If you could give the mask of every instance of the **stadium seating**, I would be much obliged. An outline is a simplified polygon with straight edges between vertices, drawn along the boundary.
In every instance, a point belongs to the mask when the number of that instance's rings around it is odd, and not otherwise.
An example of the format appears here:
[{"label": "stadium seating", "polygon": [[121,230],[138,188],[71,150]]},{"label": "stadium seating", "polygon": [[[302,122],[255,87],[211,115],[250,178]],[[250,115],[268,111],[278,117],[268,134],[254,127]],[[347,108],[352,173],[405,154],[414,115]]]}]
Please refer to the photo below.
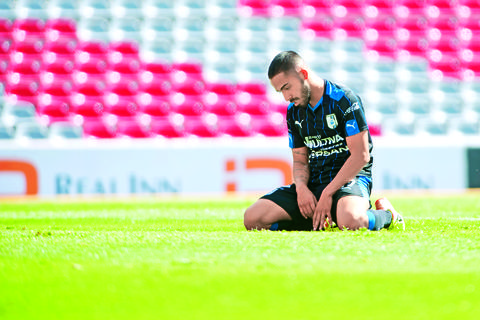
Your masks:
[{"label": "stadium seating", "polygon": [[[5,95],[2,99],[0,136],[11,138],[50,135],[81,136],[103,138],[129,137],[133,138],[162,137],[281,136],[286,134],[286,128],[279,115],[285,113],[286,106],[269,86],[265,73],[270,59],[278,50],[299,50],[312,68],[322,76],[349,85],[363,97],[373,134],[476,134],[480,112],[480,46],[475,36],[480,30],[480,4],[475,0],[400,0],[276,0],[262,1],[240,0],[111,0],[46,1],[20,0],[5,0],[0,2],[0,83]],[[38,125],[23,125],[19,131],[16,125],[25,119]]]},{"label": "stadium seating", "polygon": [[49,131],[48,127],[36,121],[30,122],[22,122],[17,124],[15,132],[15,138],[20,139],[46,139],[49,135]]},{"label": "stadium seating", "polygon": [[52,123],[49,127],[49,138],[58,140],[67,139],[79,139],[83,138],[83,126],[74,124],[67,121],[68,122],[58,122]]}]

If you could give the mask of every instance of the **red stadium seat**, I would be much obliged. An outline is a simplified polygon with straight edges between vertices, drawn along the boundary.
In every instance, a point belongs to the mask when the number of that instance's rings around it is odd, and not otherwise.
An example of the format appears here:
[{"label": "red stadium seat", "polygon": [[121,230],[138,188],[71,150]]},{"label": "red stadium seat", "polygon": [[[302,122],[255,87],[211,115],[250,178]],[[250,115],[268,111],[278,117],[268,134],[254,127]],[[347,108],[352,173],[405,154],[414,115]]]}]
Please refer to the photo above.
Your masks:
[{"label": "red stadium seat", "polygon": [[167,74],[166,78],[164,75],[158,74],[154,74],[149,71],[142,70],[135,75],[134,75],[139,82],[142,90],[146,89],[147,88],[152,88],[152,90],[155,90],[154,86],[160,84],[164,84],[167,88],[164,89],[165,93],[162,95],[167,94],[171,91],[172,86],[169,78]]},{"label": "red stadium seat", "polygon": [[431,50],[438,50],[443,53],[441,54],[454,55],[458,55],[460,51],[464,46],[458,37],[454,35],[446,35],[435,41],[429,41]]},{"label": "red stadium seat", "polygon": [[336,38],[345,38],[349,37],[356,38],[362,38],[364,34],[366,27],[364,18],[360,15],[354,15],[343,18],[336,18],[334,26]]},{"label": "red stadium seat", "polygon": [[69,98],[53,97],[50,95],[41,95],[39,99],[37,110],[40,116],[45,119],[48,125],[54,122],[65,121],[70,121],[70,102]]},{"label": "red stadium seat", "polygon": [[223,136],[224,135],[234,137],[246,137],[253,136],[254,132],[251,125],[251,116],[247,114],[241,113],[237,113],[236,115],[224,116],[219,116],[218,121],[219,130]]},{"label": "red stadium seat", "polygon": [[203,100],[205,107],[205,111],[218,115],[233,115],[238,111],[238,107],[235,101],[235,95],[223,95],[212,92],[210,92],[204,95]]},{"label": "red stadium seat", "polygon": [[252,116],[251,122],[253,130],[257,133],[265,136],[274,137],[283,136],[287,135],[288,131],[285,116],[279,113],[269,113],[271,114]]},{"label": "red stadium seat", "polygon": [[239,0],[238,3],[241,15],[248,16],[256,15],[263,16],[269,16],[270,14],[270,0]]},{"label": "red stadium seat", "polygon": [[455,32],[460,26],[460,21],[458,17],[454,16],[440,16],[439,18],[435,19],[429,19],[429,27],[432,28],[436,28],[440,30],[442,32],[450,31]]},{"label": "red stadium seat", "polygon": [[253,95],[245,92],[237,95],[236,103],[239,111],[253,115],[264,115],[270,113],[270,105],[268,101],[265,97],[257,95]]},{"label": "red stadium seat", "polygon": [[311,32],[316,37],[333,39],[334,35],[334,20],[332,16],[326,15],[319,15],[312,18],[303,20],[301,28],[302,28],[302,32],[307,33]]},{"label": "red stadium seat", "polygon": [[270,3],[270,15],[275,17],[284,16],[300,16],[302,12],[302,0],[272,0]]},{"label": "red stadium seat", "polygon": [[69,38],[65,38],[61,37],[54,41],[48,41],[45,43],[44,50],[46,53],[51,52],[55,54],[55,55],[59,55],[67,57],[74,57],[74,56],[78,42],[76,39]]},{"label": "red stadium seat", "polygon": [[5,90],[14,100],[22,100],[27,101],[33,103],[36,107],[38,104],[38,97],[40,86],[39,81],[7,81],[6,85]]},{"label": "red stadium seat", "polygon": [[404,56],[408,55],[426,57],[428,51],[430,47],[429,42],[426,36],[412,36],[407,39],[398,41],[399,55]]},{"label": "red stadium seat", "polygon": [[480,31],[480,9],[479,7],[479,12],[475,14],[473,14],[467,18],[463,19],[459,19],[459,27],[467,29],[474,33],[476,33]]},{"label": "red stadium seat", "polygon": [[41,92],[41,78],[39,74],[24,74],[13,72],[9,72],[6,77],[6,90],[8,93],[10,89],[15,91],[16,89],[18,95],[30,96],[32,97],[37,95],[29,92],[34,88],[38,88],[34,90],[37,94]]},{"label": "red stadium seat", "polygon": [[135,116],[139,112],[139,107],[137,103],[134,98],[132,98],[110,94],[109,93],[105,99],[105,107],[106,105],[105,111],[116,116],[129,118]]},{"label": "red stadium seat", "polygon": [[87,74],[87,76],[93,76],[93,78],[104,79],[105,79],[107,69],[108,65],[106,60],[99,58],[91,58],[87,61],[83,61],[77,60],[76,65],[76,67],[77,71],[82,72]]},{"label": "red stadium seat", "polygon": [[171,98],[170,103],[171,101],[172,111],[183,115],[190,116],[195,116],[202,115],[205,109],[201,96],[193,96],[187,95],[180,93],[175,93]]},{"label": "red stadium seat", "polygon": [[365,4],[365,0],[335,0],[334,5],[332,9],[332,14],[337,17],[347,17],[353,15],[364,15]]},{"label": "red stadium seat", "polygon": [[207,82],[206,85],[206,91],[215,93],[221,95],[234,95],[237,91],[237,85],[234,84],[229,82],[225,83],[221,82]]},{"label": "red stadium seat", "polygon": [[441,73],[442,77],[452,78],[456,78],[458,79],[462,77],[463,73],[461,60],[458,57],[445,55],[438,58],[430,59],[429,61],[431,70],[434,72],[436,71]]},{"label": "red stadium seat", "polygon": [[463,71],[468,75],[468,73],[471,73],[471,76],[478,77],[480,76],[480,57],[478,51],[476,54],[472,54],[468,59],[463,59],[462,62]]},{"label": "red stadium seat", "polygon": [[188,81],[190,82],[194,81],[198,81],[204,83],[205,81],[202,73],[188,73],[184,71],[179,70],[175,70],[171,72],[170,77],[170,81],[173,83],[171,84],[176,83],[181,84]]},{"label": "red stadium seat", "polygon": [[25,41],[26,39],[30,39],[45,40],[45,24],[44,20],[35,18],[26,18],[24,19],[16,19],[13,24],[13,30],[12,30],[14,37],[15,41]]},{"label": "red stadium seat", "polygon": [[375,41],[366,41],[366,47],[370,54],[377,54],[380,56],[385,56],[394,58],[397,57],[398,51],[398,44],[396,39],[391,37],[380,37]]},{"label": "red stadium seat", "polygon": [[86,137],[103,139],[107,139],[116,138],[118,135],[116,126],[108,124],[104,121],[100,119],[96,119],[98,120],[93,120],[87,121],[83,124],[84,134]]},{"label": "red stadium seat", "polygon": [[328,16],[332,14],[333,7],[334,1],[332,0],[304,0],[303,2],[302,13],[302,17],[305,19],[310,19],[317,16],[323,16],[327,15]]},{"label": "red stadium seat", "polygon": [[7,59],[3,59],[0,55],[0,82],[1,82],[5,83],[7,80],[8,71],[9,67],[9,64]]},{"label": "red stadium seat", "polygon": [[87,58],[82,60],[88,60],[89,56],[90,57],[101,59],[105,61],[108,61],[107,56],[108,50],[109,48],[107,43],[103,41],[97,40],[93,40],[89,41],[82,41],[78,43],[77,50],[77,55],[81,56],[86,54]]},{"label": "red stadium seat", "polygon": [[173,72],[178,71],[182,71],[186,73],[188,75],[197,75],[201,76],[203,71],[202,65],[197,63],[187,62],[182,62],[178,63],[173,63],[172,66]]},{"label": "red stadium seat", "polygon": [[126,60],[133,59],[139,60],[139,46],[137,42],[133,41],[122,41],[118,42],[113,42],[109,44],[108,56],[108,60],[110,64],[117,64],[121,62]]},{"label": "red stadium seat", "polygon": [[472,15],[479,14],[480,12],[480,0],[459,0],[459,5],[464,6],[468,8]]},{"label": "red stadium seat", "polygon": [[108,88],[110,92],[123,96],[134,96],[139,93],[139,82],[131,78],[123,78],[125,79],[116,83],[109,83],[109,88]]},{"label": "red stadium seat", "polygon": [[219,137],[220,133],[218,126],[218,119],[216,115],[210,114],[203,114],[199,116],[191,116],[185,117],[185,123],[184,121],[185,130],[187,134],[203,138],[208,138]]},{"label": "red stadium seat", "polygon": [[116,71],[120,73],[127,74],[136,74],[141,70],[142,66],[140,60],[132,58],[128,58],[116,63],[112,63],[110,66],[110,70]]},{"label": "red stadium seat", "polygon": [[427,0],[397,0],[396,3],[398,7],[402,7],[407,9],[406,15],[416,15],[418,14],[421,15],[425,15],[426,13],[427,4]]},{"label": "red stadium seat", "polygon": [[330,9],[331,10],[335,2],[334,0],[303,0],[303,5],[305,10],[305,7],[310,7],[314,9],[315,9],[317,14],[329,14],[331,13]]},{"label": "red stadium seat", "polygon": [[40,59],[25,57],[20,61],[16,61],[13,58],[10,65],[10,69],[14,72],[16,72],[25,75],[39,75],[41,71],[42,63]]},{"label": "red stadium seat", "polygon": [[0,34],[0,55],[8,55],[11,51],[12,46],[12,42],[11,38],[7,37],[4,36]]},{"label": "red stadium seat", "polygon": [[77,39],[76,30],[77,32],[75,20],[71,19],[63,18],[56,19],[51,19],[47,20],[45,29],[46,37],[47,41],[56,41],[61,38]]},{"label": "red stadium seat", "polygon": [[140,83],[141,87],[140,86],[140,91],[145,92],[152,95],[153,96],[167,96],[171,94],[172,92],[172,86],[170,82],[170,81],[163,80],[159,79],[151,79],[151,81],[149,82],[142,82]]},{"label": "red stadium seat", "polygon": [[365,26],[366,30],[372,29],[378,32],[379,36],[394,36],[397,29],[397,21],[394,16],[381,14],[374,18],[366,19],[365,22]]},{"label": "red stadium seat", "polygon": [[287,111],[288,105],[288,103],[272,103],[271,101],[270,106],[270,111],[273,112],[278,112],[284,114],[285,116]]},{"label": "red stadium seat", "polygon": [[169,74],[173,69],[172,65],[168,63],[154,62],[149,62],[151,63],[147,63],[144,65],[144,69],[147,71],[149,71],[155,74]]},{"label": "red stadium seat", "polygon": [[16,52],[20,52],[24,54],[33,55],[37,55],[37,56],[41,55],[44,49],[44,41],[42,40],[37,39],[33,38],[28,38],[23,41],[15,41],[12,49],[16,51]]},{"label": "red stadium seat", "polygon": [[86,96],[92,97],[96,97],[100,99],[102,98],[107,88],[105,81],[94,79],[95,80],[84,82],[86,83],[76,83],[75,88],[77,92]]},{"label": "red stadium seat", "polygon": [[427,18],[423,15],[410,15],[408,16],[403,18],[399,17],[397,17],[397,26],[408,31],[410,35],[426,35],[426,33],[429,27],[429,23]]},{"label": "red stadium seat", "polygon": [[42,92],[50,95],[64,97],[69,97],[73,92],[73,82],[71,79],[69,80],[63,77],[57,78],[53,77],[52,79],[46,79],[43,76],[42,83]]},{"label": "red stadium seat", "polygon": [[462,49],[467,49],[472,51],[473,52],[480,52],[480,42],[475,38],[474,38],[469,41],[465,43],[464,44],[464,48]]},{"label": "red stadium seat", "polygon": [[459,1],[457,0],[428,0],[427,3],[427,15],[433,18],[440,16],[449,16],[456,15],[458,7],[459,7]]},{"label": "red stadium seat", "polygon": [[137,42],[135,41],[118,41],[116,42],[111,42],[109,45],[109,51],[112,52],[118,52],[129,55],[135,54],[133,55],[138,55],[139,51],[139,46]]},{"label": "red stadium seat", "polygon": [[53,59],[49,61],[48,60],[44,62],[43,67],[44,70],[55,74],[71,74],[74,70],[75,66],[75,62],[71,57],[70,59],[66,58],[58,57],[60,58]]},{"label": "red stadium seat", "polygon": [[170,84],[172,84],[172,90],[175,92],[182,93],[186,95],[200,95],[204,93],[205,91],[205,84],[202,80],[194,79],[196,78],[190,79],[188,78],[181,82],[178,82],[174,81]]},{"label": "red stadium seat", "polygon": [[103,101],[95,99],[88,99],[83,96],[76,96],[72,98],[71,108],[71,112],[78,115],[82,116],[86,118],[97,118],[101,117],[104,113],[105,109]]},{"label": "red stadium seat", "polygon": [[204,94],[203,99],[205,106],[207,112],[213,113],[217,115],[232,115],[236,113],[238,109],[236,102],[236,97],[237,87],[235,84],[218,82],[219,83],[206,83],[206,90]]},{"label": "red stadium seat", "polygon": [[259,95],[263,96],[266,95],[267,91],[267,87],[264,83],[256,82],[250,82],[248,83],[241,83],[237,84],[236,89],[237,87],[237,92],[245,92],[254,95]]},{"label": "red stadium seat", "polygon": [[163,97],[153,96],[147,93],[142,93],[144,94],[139,94],[137,98],[137,102],[139,106],[139,111],[149,115],[157,117],[160,116],[165,116],[169,114],[171,110],[170,102],[167,98]]},{"label": "red stadium seat", "polygon": [[10,38],[10,34],[13,29],[13,23],[10,19],[2,18],[0,16],[0,35],[4,36],[8,35]]},{"label": "red stadium seat", "polygon": [[366,0],[365,2],[365,6],[367,7],[371,6],[377,8],[377,10],[382,11],[382,13],[387,13],[387,14],[391,13],[391,10],[395,7],[396,1],[397,0]]},{"label": "red stadium seat", "polygon": [[153,118],[151,124],[151,133],[167,138],[177,138],[186,136],[184,125],[184,117],[180,115],[172,115],[168,117]]},{"label": "red stadium seat", "polygon": [[148,125],[143,124],[139,121],[135,119],[124,119],[117,122],[117,133],[119,137],[140,138],[149,138],[154,136],[150,129]]},{"label": "red stadium seat", "polygon": [[41,66],[42,68],[41,60],[39,59],[27,57],[23,57],[23,59],[12,59],[9,64],[9,67],[11,82],[21,82],[21,80],[27,80],[32,79],[38,82],[40,79],[40,72],[42,71]]}]

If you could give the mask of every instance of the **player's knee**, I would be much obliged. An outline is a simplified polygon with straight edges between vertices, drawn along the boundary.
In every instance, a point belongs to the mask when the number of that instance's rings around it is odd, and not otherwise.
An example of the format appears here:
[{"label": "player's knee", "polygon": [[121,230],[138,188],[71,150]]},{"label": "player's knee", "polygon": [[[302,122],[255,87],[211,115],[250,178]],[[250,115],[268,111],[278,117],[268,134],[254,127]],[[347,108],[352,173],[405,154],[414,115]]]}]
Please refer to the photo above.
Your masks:
[{"label": "player's knee", "polygon": [[368,227],[368,216],[357,210],[356,211],[348,210],[349,211],[344,211],[337,215],[337,219],[338,225],[340,229],[355,230]]},{"label": "player's knee", "polygon": [[251,206],[252,207],[247,208],[244,214],[244,225],[247,230],[251,230],[256,229],[256,228],[258,224],[258,214],[255,209]]},{"label": "player's knee", "polygon": [[266,228],[267,226],[266,216],[264,208],[259,204],[255,204],[246,209],[246,210],[244,214],[244,225],[247,230],[262,229]]}]

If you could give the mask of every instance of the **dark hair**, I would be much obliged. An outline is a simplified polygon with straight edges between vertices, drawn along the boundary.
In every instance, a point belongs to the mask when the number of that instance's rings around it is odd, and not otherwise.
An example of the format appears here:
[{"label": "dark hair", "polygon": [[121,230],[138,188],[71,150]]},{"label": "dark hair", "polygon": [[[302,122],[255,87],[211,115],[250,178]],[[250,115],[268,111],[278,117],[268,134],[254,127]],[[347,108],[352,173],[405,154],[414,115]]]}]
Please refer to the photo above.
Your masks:
[{"label": "dark hair", "polygon": [[271,79],[278,74],[282,72],[287,73],[295,69],[298,64],[302,61],[302,59],[299,54],[293,51],[284,51],[277,54],[274,58],[270,64],[268,71],[268,75],[269,79]]}]

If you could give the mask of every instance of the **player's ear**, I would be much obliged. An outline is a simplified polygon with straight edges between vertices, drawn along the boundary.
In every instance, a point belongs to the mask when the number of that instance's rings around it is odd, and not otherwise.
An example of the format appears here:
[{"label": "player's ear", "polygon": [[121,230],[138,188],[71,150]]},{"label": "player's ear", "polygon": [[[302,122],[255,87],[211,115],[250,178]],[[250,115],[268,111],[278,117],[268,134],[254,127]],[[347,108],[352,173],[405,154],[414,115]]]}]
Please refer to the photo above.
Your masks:
[{"label": "player's ear", "polygon": [[301,70],[300,68],[300,73],[303,74],[304,79],[307,80],[308,78],[308,71],[302,68]]}]

